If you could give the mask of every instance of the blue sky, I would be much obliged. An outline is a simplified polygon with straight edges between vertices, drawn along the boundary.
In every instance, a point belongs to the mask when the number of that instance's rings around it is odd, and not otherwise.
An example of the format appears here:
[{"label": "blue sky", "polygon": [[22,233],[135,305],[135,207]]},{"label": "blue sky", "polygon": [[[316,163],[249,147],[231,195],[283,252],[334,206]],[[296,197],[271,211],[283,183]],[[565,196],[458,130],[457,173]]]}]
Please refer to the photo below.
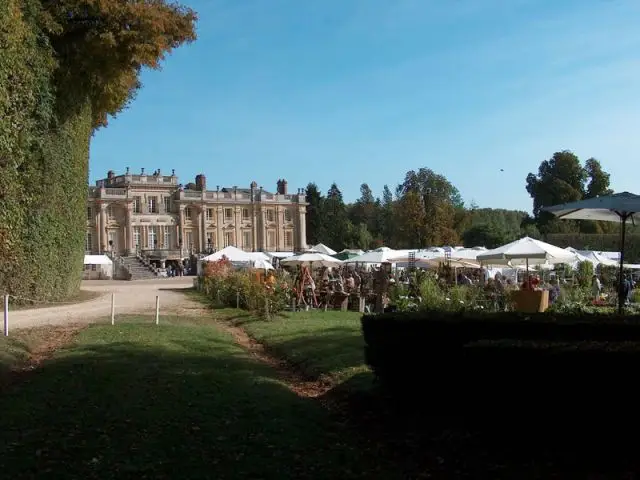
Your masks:
[{"label": "blue sky", "polygon": [[278,178],[286,178],[293,190],[314,180],[325,192],[335,180],[349,202],[358,196],[360,183],[367,182],[378,196],[385,182],[394,188],[408,170],[427,167],[446,176],[461,192],[464,199],[482,207],[532,209],[524,178],[555,151],[570,149],[584,159],[594,155],[611,174],[613,189],[640,192],[634,171],[640,160],[640,33],[640,1],[631,0],[185,0],[199,14],[198,41],[176,51],[166,59],[162,72],[143,72],[143,88],[131,106],[93,137],[90,160],[91,182],[104,177],[108,169],[161,170],[167,173],[174,167],[184,184],[203,171],[210,186],[248,186],[252,180],[273,191]]}]

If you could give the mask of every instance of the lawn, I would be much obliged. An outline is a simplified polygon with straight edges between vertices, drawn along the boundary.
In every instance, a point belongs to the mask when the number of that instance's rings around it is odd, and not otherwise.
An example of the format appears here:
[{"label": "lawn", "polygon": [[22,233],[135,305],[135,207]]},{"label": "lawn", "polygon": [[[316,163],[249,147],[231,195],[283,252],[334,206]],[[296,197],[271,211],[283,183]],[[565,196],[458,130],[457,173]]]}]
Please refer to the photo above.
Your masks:
[{"label": "lawn", "polygon": [[[0,443],[3,447],[0,468],[7,478],[165,478],[268,479],[303,478],[403,478],[402,472],[381,461],[382,456],[345,426],[335,422],[316,400],[298,397],[278,381],[269,367],[254,360],[225,333],[202,318],[166,320],[156,327],[151,318],[125,318],[115,325],[94,325],[80,330],[74,340],[22,380],[6,387],[0,400]],[[4,365],[22,361],[29,353],[29,339],[43,339],[32,329],[32,334],[0,343]],[[346,326],[349,322],[336,320],[336,325]]]},{"label": "lawn", "polygon": [[364,346],[360,324],[361,314],[356,312],[326,311],[303,311],[282,314],[267,321],[257,319],[242,311],[231,309],[215,310],[216,315],[228,319],[233,324],[241,327],[251,336],[264,345],[276,355],[285,359],[292,365],[312,378],[326,377],[336,383],[349,382],[355,388],[368,388],[374,379],[364,361]]}]

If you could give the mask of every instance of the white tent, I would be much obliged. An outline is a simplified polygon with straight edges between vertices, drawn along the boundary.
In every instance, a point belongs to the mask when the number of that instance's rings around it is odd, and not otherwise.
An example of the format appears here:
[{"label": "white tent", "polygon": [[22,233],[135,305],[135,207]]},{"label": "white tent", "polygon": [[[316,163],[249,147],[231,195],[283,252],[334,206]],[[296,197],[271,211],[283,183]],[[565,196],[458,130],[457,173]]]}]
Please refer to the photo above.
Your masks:
[{"label": "white tent", "polygon": [[309,252],[311,253],[305,253],[283,259],[280,263],[284,266],[294,266],[301,265],[317,267],[330,267],[337,266],[343,263],[342,261],[333,257],[320,253]]},{"label": "white tent", "polygon": [[94,280],[101,279],[108,279],[113,278],[113,261],[106,255],[84,255],[84,266],[83,279],[90,279]]},{"label": "white tent", "polygon": [[269,257],[265,254],[261,252],[246,252],[233,246],[227,246],[221,250],[202,259],[205,262],[217,261],[225,257],[230,261],[234,263],[251,262],[258,260],[264,260],[268,261]]},{"label": "white tent", "polygon": [[318,243],[318,244],[312,247],[307,251],[312,252],[320,253],[331,256],[336,254],[337,252],[336,251],[321,243]]},{"label": "white tent", "polygon": [[385,262],[391,262],[393,257],[398,256],[398,252],[394,250],[387,247],[379,247],[379,248],[365,253],[361,255],[352,258],[345,261],[345,263],[368,263],[377,264]]},{"label": "white tent", "polygon": [[575,253],[529,237],[524,237],[520,239],[492,250],[488,250],[477,255],[477,260],[485,265],[510,265],[508,266],[551,264],[566,263],[570,264],[575,262],[578,258]]}]

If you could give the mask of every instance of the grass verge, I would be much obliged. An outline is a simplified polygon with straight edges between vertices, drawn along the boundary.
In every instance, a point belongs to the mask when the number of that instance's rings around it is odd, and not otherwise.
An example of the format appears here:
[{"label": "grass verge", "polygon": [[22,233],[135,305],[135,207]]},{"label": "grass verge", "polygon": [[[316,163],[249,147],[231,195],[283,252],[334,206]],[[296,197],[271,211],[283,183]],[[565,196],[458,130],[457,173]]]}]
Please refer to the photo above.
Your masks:
[{"label": "grass verge", "polygon": [[[76,334],[72,342],[41,364],[28,381],[13,385],[0,399],[0,442],[4,447],[0,467],[8,478],[33,478],[40,475],[70,478],[175,478],[176,472],[183,478],[253,478],[270,479],[293,478],[403,478],[402,472],[385,464],[373,447],[366,445],[344,426],[334,422],[318,402],[297,396],[277,380],[272,369],[254,360],[226,334],[203,318],[164,318],[161,326],[155,326],[151,317],[126,317],[115,325],[91,325]],[[23,359],[28,341],[16,341],[2,344],[8,359]]]},{"label": "grass verge", "polygon": [[25,300],[19,303],[15,303],[10,299],[10,310],[28,310],[46,308],[60,306],[71,305],[86,302],[97,299],[105,293],[86,290],[80,290],[78,294],[70,298],[63,302],[50,303],[46,302],[40,303],[33,301]]}]

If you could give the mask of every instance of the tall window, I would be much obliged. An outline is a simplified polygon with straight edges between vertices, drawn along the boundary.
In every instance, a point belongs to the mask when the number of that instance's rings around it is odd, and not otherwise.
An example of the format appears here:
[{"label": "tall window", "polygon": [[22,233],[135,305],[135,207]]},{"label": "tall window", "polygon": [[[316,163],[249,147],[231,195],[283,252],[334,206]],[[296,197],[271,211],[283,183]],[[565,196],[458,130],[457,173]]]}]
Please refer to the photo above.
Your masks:
[{"label": "tall window", "polygon": [[192,212],[190,207],[186,207],[184,213],[184,217],[186,221],[190,221],[192,218]]},{"label": "tall window", "polygon": [[245,250],[250,251],[252,248],[252,232],[249,230],[244,230],[242,234],[243,236],[243,241],[242,248]]},{"label": "tall window", "polygon": [[92,221],[93,219],[93,210],[91,206],[87,207],[87,219],[88,221]]},{"label": "tall window", "polygon": [[88,232],[86,232],[85,241],[85,251],[89,253],[92,251],[93,243],[93,238],[92,233]]},{"label": "tall window", "polygon": [[225,207],[224,212],[225,221],[231,221],[233,217],[233,209],[231,208],[226,208]]},{"label": "tall window", "polygon": [[107,208],[107,216],[108,220],[114,220],[115,217],[114,212],[114,207],[110,205]]},{"label": "tall window", "polygon": [[275,220],[275,213],[273,209],[268,209],[267,212],[267,221],[270,222],[274,222]]},{"label": "tall window", "polygon": [[270,249],[274,249],[276,246],[276,232],[272,230],[267,231],[267,248]]},{"label": "tall window", "polygon": [[117,252],[118,251],[117,238],[117,232],[113,230],[109,230],[107,238],[108,238],[107,247],[108,250],[113,252]]},{"label": "tall window", "polygon": [[164,226],[163,229],[163,241],[162,248],[165,249],[170,249],[171,247],[171,228],[168,226]]},{"label": "tall window", "polygon": [[152,196],[148,197],[148,212],[151,213],[158,213],[158,209],[157,198],[156,196]]},{"label": "tall window", "polygon": [[167,196],[165,196],[164,198],[163,196],[164,207],[164,211],[168,213],[169,212],[171,212],[171,197]]},{"label": "tall window", "polygon": [[288,208],[284,210],[284,220],[287,222],[291,222],[292,220],[292,213],[290,209]]},{"label": "tall window", "polygon": [[156,247],[157,234],[156,233],[156,227],[154,226],[149,226],[148,229],[148,243],[147,248],[152,249]]},{"label": "tall window", "polygon": [[139,251],[141,246],[141,242],[140,227],[135,226],[134,228],[133,226],[133,236],[134,250]]},{"label": "tall window", "polygon": [[285,248],[289,249],[293,248],[293,233],[291,230],[287,230],[284,234],[284,240]]},{"label": "tall window", "polygon": [[214,218],[215,212],[214,214],[214,209],[210,208],[207,208],[206,211],[206,221],[210,221]]},{"label": "tall window", "polygon": [[189,231],[190,232],[185,232],[185,238],[186,244],[185,242],[184,247],[188,250],[194,249],[195,247],[193,243],[193,232]]},{"label": "tall window", "polygon": [[224,244],[225,247],[229,246],[233,246],[235,242],[234,241],[234,232],[232,231],[228,231],[230,232],[225,232],[224,236],[225,246]]},{"label": "tall window", "polygon": [[247,221],[250,219],[249,210],[248,208],[242,208],[242,217],[243,221]]},{"label": "tall window", "polygon": [[141,213],[141,204],[142,204],[140,196],[136,196],[134,197],[133,198],[133,213],[137,213],[137,214]]}]

